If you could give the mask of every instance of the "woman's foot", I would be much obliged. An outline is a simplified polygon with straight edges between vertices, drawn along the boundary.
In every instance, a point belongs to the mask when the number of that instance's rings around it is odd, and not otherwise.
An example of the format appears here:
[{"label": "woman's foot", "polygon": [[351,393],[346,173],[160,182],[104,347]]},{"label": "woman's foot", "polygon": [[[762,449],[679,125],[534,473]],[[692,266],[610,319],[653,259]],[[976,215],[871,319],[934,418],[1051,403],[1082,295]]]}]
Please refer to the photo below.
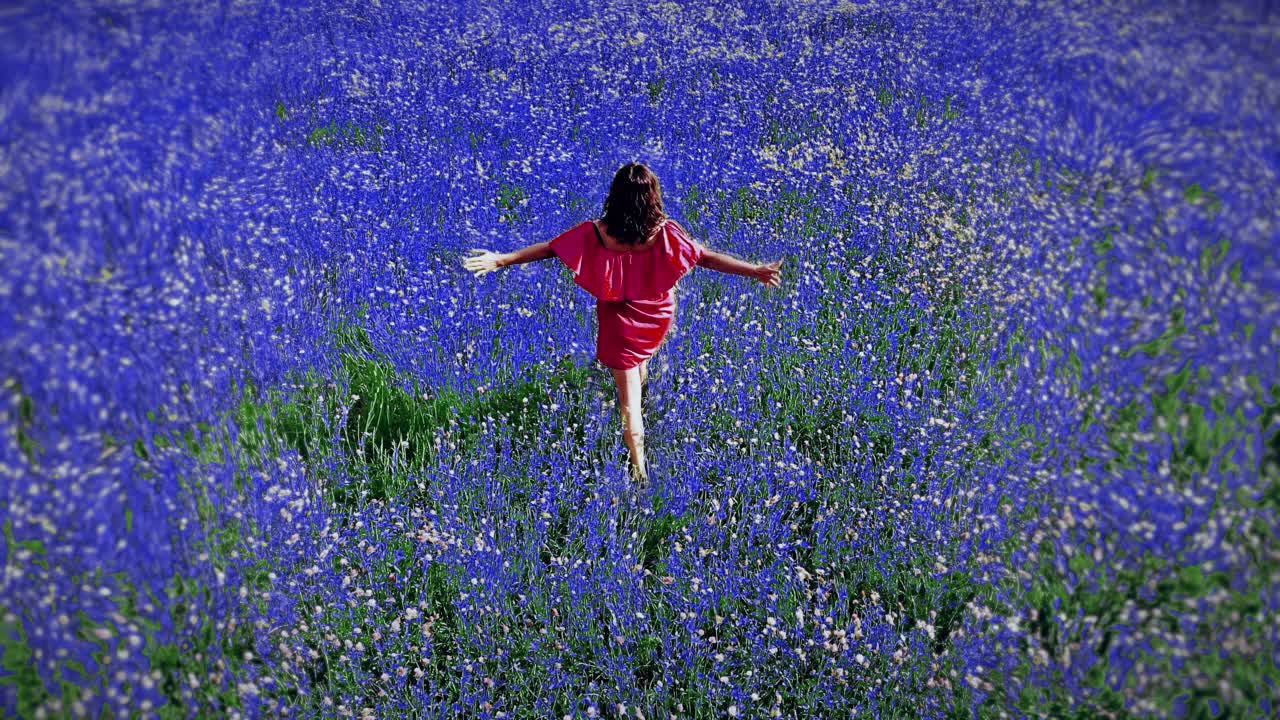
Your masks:
[{"label": "woman's foot", "polygon": [[643,470],[638,469],[636,465],[633,463],[629,465],[629,476],[634,487],[638,489],[642,489],[648,486],[649,476],[646,468]]}]

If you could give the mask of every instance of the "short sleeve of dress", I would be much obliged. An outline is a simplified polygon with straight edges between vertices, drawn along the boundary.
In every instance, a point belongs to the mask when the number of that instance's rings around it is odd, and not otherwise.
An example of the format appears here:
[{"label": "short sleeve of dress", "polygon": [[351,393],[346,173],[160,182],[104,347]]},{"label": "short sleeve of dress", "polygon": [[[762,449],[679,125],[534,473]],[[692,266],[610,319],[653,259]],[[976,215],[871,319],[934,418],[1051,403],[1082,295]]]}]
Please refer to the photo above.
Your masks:
[{"label": "short sleeve of dress", "polygon": [[590,223],[581,223],[562,233],[550,241],[550,248],[554,253],[576,276],[580,275],[584,268],[584,227]]},{"label": "short sleeve of dress", "polygon": [[670,224],[675,241],[671,246],[669,261],[677,279],[698,264],[706,252],[706,248],[686,232],[682,226],[672,220]]}]

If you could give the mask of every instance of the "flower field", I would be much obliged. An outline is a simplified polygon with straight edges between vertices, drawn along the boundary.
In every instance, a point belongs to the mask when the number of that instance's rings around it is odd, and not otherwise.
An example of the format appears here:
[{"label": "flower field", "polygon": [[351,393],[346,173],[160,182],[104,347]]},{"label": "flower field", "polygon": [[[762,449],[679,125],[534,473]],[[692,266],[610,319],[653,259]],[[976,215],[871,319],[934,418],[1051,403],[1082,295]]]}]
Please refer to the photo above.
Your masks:
[{"label": "flower field", "polygon": [[[9,717],[925,718],[1274,717],[1280,709],[1280,277],[1276,209],[1280,204],[1280,11],[1245,5],[1191,3],[677,2],[335,2],[308,6],[247,0],[236,3],[58,2],[0,8],[0,716]],[[781,288],[698,268],[680,283],[677,326],[654,360],[644,402],[650,486],[630,485],[614,382],[595,358],[595,303],[554,259],[473,278],[460,264],[468,249],[517,250],[599,215],[613,171],[636,159],[660,176],[667,211],[708,247],[757,263],[784,259]]]}]

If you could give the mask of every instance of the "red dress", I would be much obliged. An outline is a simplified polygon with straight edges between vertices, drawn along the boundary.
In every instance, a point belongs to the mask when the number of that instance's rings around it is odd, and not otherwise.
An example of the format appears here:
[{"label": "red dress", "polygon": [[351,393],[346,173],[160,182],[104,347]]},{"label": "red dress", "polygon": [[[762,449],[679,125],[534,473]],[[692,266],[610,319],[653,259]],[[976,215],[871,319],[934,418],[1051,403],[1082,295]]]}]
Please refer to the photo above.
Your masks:
[{"label": "red dress", "polygon": [[597,358],[609,368],[626,369],[637,366],[655,353],[665,339],[675,317],[676,302],[673,290],[678,280],[699,262],[707,250],[669,219],[657,231],[659,236],[652,246],[637,251],[606,248],[594,222],[584,221],[553,239],[550,244],[552,250],[574,274],[575,283],[596,297],[598,322]]}]

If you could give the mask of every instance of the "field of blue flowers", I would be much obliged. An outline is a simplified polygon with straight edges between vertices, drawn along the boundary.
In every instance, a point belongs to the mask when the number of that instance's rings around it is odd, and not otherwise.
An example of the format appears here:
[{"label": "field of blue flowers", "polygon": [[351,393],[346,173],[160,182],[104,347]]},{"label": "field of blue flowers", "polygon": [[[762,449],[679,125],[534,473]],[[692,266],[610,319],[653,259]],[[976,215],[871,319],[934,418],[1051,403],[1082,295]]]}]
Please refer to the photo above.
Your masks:
[{"label": "field of blue flowers", "polygon": [[[1241,5],[1161,2],[668,2],[494,1],[448,4],[351,1],[309,6],[211,1],[19,3],[0,10],[0,708],[5,717],[945,718],[1274,717],[1280,710],[1280,353],[1276,207],[1280,207],[1280,13]],[[630,487],[613,380],[594,358],[594,304],[557,261],[522,265],[477,279],[460,266],[467,249],[516,250],[598,215],[613,171],[637,159],[659,174],[668,211],[709,247],[755,262],[785,259],[781,289],[700,269],[681,283],[678,327],[657,356],[645,402],[651,487]]]}]

